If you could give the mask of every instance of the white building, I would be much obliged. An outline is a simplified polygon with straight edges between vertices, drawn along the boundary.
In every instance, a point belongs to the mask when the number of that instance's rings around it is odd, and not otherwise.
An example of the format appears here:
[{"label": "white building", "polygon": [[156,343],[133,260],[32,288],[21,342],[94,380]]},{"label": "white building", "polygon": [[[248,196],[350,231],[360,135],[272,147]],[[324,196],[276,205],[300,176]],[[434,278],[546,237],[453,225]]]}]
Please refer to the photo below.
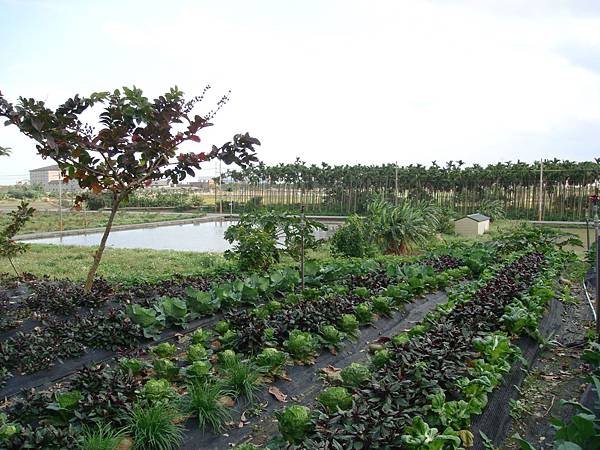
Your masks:
[{"label": "white building", "polygon": [[37,185],[41,186],[44,191],[49,192],[59,192],[61,183],[63,192],[71,191],[69,192],[79,191],[80,188],[77,182],[72,180],[67,183],[63,183],[58,165],[51,165],[32,170],[30,170],[30,183],[32,186]]},{"label": "white building", "polygon": [[489,217],[479,213],[475,213],[462,218],[455,221],[455,233],[461,235],[466,236],[470,236],[481,235],[489,231],[490,219]]}]

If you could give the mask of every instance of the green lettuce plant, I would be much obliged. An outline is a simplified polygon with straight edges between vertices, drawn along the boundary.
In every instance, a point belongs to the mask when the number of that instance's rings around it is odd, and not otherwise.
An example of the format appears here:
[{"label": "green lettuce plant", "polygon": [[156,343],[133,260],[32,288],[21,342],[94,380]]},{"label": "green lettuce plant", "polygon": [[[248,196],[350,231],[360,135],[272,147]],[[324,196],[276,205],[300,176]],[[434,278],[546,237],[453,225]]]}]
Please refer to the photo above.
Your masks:
[{"label": "green lettuce plant", "polygon": [[163,342],[155,346],[150,349],[150,352],[156,355],[161,358],[169,358],[174,357],[177,353],[177,347],[173,343]]},{"label": "green lettuce plant", "polygon": [[316,354],[318,347],[318,340],[309,332],[303,332],[299,330],[294,330],[289,334],[288,340],[284,341],[284,345],[290,355],[295,359],[301,361],[307,361],[312,358]]},{"label": "green lettuce plant", "polygon": [[201,344],[193,344],[188,347],[187,351],[186,356],[187,361],[191,363],[192,362],[204,360],[208,359],[209,355],[205,347]]},{"label": "green lettuce plant", "polygon": [[288,357],[286,353],[281,351],[274,348],[264,348],[261,353],[256,356],[255,361],[256,365],[263,370],[264,370],[273,375],[280,374],[283,372],[283,369],[287,362]]},{"label": "green lettuce plant", "polygon": [[180,370],[173,361],[166,359],[161,358],[154,361],[152,365],[157,377],[158,378],[162,378],[171,381],[176,378],[179,374]]},{"label": "green lettuce plant", "polygon": [[338,410],[346,410],[351,408],[353,399],[351,395],[345,387],[329,387],[322,392],[318,397],[318,401],[330,412],[334,412]]},{"label": "green lettuce plant", "polygon": [[167,402],[168,403],[178,397],[178,394],[174,387],[165,379],[149,379],[140,391],[139,397],[149,403]]},{"label": "green lettuce plant", "polygon": [[292,444],[300,444],[310,430],[311,426],[311,416],[309,408],[299,405],[292,405],[284,409],[283,412],[276,412],[275,417],[277,418],[279,431],[286,441]]},{"label": "green lettuce plant", "polygon": [[362,364],[358,363],[351,363],[350,365],[342,369],[340,373],[343,383],[347,386],[351,388],[358,388],[369,380],[371,376],[371,373],[367,367]]}]

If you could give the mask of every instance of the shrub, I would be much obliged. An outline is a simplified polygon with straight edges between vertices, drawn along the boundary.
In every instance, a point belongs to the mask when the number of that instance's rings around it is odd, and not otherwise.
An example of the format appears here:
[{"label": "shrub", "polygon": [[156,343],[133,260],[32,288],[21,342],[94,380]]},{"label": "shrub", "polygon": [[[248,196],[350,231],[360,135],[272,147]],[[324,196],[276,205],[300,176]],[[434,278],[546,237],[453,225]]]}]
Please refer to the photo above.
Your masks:
[{"label": "shrub", "polygon": [[344,410],[351,408],[352,404],[352,395],[348,392],[346,388],[342,387],[329,387],[322,392],[318,397],[318,401],[330,412],[335,412],[339,409]]},{"label": "shrub", "polygon": [[357,215],[351,215],[346,219],[345,223],[338,228],[330,239],[330,242],[333,253],[341,256],[352,257],[359,257],[363,258],[375,255],[377,250],[373,240],[373,231],[367,221]]},{"label": "shrub", "polygon": [[282,412],[276,412],[275,415],[278,421],[278,425],[279,431],[287,441],[293,444],[301,443],[304,438],[311,427],[311,418],[310,411],[307,407],[299,405],[292,405],[294,406],[289,406]]},{"label": "shrub", "polygon": [[170,407],[166,408],[163,404],[158,404],[145,407],[135,406],[127,418],[127,424],[122,431],[127,434],[133,437],[135,450],[168,450],[177,448],[182,444],[184,427],[178,421],[181,417],[178,411]]},{"label": "shrub", "polygon": [[187,400],[187,410],[198,419],[200,428],[203,429],[210,427],[216,432],[220,431],[226,421],[231,420],[231,415],[228,409],[222,402],[222,398],[229,393],[223,388],[221,384],[210,382],[197,382],[189,385]]}]

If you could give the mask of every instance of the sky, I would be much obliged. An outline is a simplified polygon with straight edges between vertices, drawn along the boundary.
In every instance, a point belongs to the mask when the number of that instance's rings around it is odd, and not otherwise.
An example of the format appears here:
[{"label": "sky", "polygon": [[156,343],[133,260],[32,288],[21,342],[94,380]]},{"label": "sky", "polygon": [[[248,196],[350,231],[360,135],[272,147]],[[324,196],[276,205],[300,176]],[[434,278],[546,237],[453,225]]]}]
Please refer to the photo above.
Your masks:
[{"label": "sky", "polygon": [[[205,131],[200,144],[192,143],[182,151],[205,151],[213,144],[221,145],[236,133],[247,131],[262,141],[258,156],[267,164],[295,161],[296,156],[307,162],[337,164],[428,163],[462,160],[470,164],[549,158],[589,160],[600,155],[600,2],[596,0],[431,0],[267,0],[173,1],[0,0],[0,92],[12,102],[21,96],[44,100],[54,108],[77,93],[82,95],[135,85],[153,99],[175,84],[190,96],[199,94],[207,83],[213,95],[197,111],[210,111],[221,96],[231,90],[231,99],[214,120],[215,126]],[[36,156],[35,144],[12,127],[4,127],[0,124],[0,146],[12,147],[12,156],[0,158],[0,185],[27,179],[29,169],[53,163]],[[209,166],[202,175],[212,175],[215,167]]]}]

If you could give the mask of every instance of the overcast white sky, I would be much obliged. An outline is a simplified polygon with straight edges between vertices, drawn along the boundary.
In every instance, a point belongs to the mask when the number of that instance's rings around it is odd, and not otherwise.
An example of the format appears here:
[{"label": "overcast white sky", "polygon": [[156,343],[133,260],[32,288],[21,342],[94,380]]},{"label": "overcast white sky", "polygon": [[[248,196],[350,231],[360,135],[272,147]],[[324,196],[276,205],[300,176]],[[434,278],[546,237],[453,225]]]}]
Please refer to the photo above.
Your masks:
[{"label": "overcast white sky", "polygon": [[[20,96],[42,98],[54,107],[76,93],[85,94],[134,84],[153,97],[176,84],[191,96],[200,92],[205,84],[213,85],[214,100],[231,88],[231,102],[217,115],[214,126],[193,149],[198,152],[227,140],[235,133],[248,131],[263,142],[259,155],[266,163],[291,162],[298,156],[307,162],[336,164],[419,163],[453,160],[483,163],[518,159],[530,161],[552,157],[587,160],[600,155],[600,1],[506,0],[489,1],[313,0],[164,1],[0,0],[0,90],[11,101]],[[13,128],[0,126],[0,145],[14,148],[11,158],[0,158],[0,185],[28,178],[28,170],[48,163],[36,156],[35,145]]]}]

